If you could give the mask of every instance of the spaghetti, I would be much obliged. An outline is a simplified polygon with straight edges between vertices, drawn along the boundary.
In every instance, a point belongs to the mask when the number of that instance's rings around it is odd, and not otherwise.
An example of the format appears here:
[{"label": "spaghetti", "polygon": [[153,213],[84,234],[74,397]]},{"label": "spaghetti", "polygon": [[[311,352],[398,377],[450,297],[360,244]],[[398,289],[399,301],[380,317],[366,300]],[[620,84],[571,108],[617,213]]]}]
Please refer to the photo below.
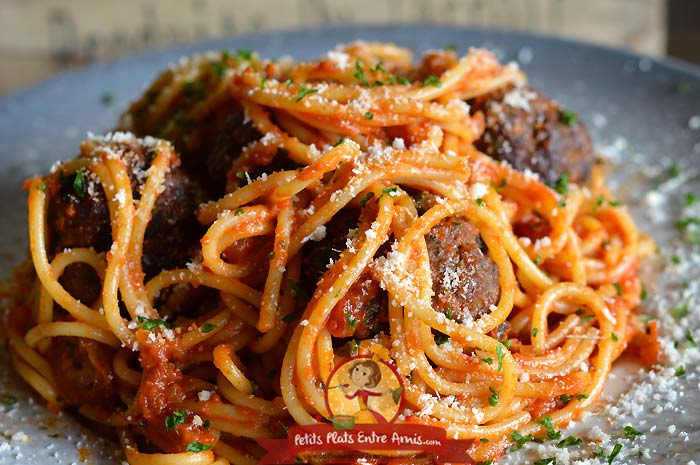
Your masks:
[{"label": "spaghetti", "polygon": [[[460,60],[451,52],[432,51],[414,68],[409,51],[387,44],[356,43],[311,63],[263,61],[248,52],[207,54],[187,59],[163,73],[122,117],[121,128],[139,134],[115,133],[86,140],[77,159],[60,165],[51,175],[27,180],[31,261],[17,269],[8,329],[16,371],[54,408],[74,407],[89,421],[109,426],[118,433],[129,464],[254,464],[264,454],[257,440],[284,436],[286,426],[330,421],[323,385],[338,364],[352,355],[376,355],[394,367],[404,381],[404,408],[397,422],[441,426],[450,438],[476,439],[470,453],[477,461],[498,458],[520,437],[541,436],[577,417],[598,398],[613,362],[642,327],[633,312],[639,303],[638,261],[651,247],[606,188],[600,166],[593,166],[590,180],[562,178],[550,187],[536,175],[490,157],[475,148],[489,121],[465,102],[498,90],[524,86],[525,76],[514,66],[501,66],[489,51],[472,50]],[[147,267],[153,224],[181,168],[185,171],[210,199],[198,208],[199,239],[176,266]],[[105,248],[90,242],[54,251],[63,226],[51,215],[51,198],[69,193],[79,203],[90,197],[103,208],[109,236]],[[68,270],[81,265],[98,284],[96,296],[79,298],[66,287]],[[219,154],[225,170],[213,165],[213,140],[242,130],[249,128],[242,149]],[[315,282],[311,257],[324,243],[329,249]],[[77,384],[59,369],[66,366],[93,381],[66,395]],[[472,248],[444,239],[457,235],[475,243]],[[396,453],[396,463],[419,462]],[[332,232],[349,224],[338,239]],[[56,363],[52,352],[66,355]]]}]

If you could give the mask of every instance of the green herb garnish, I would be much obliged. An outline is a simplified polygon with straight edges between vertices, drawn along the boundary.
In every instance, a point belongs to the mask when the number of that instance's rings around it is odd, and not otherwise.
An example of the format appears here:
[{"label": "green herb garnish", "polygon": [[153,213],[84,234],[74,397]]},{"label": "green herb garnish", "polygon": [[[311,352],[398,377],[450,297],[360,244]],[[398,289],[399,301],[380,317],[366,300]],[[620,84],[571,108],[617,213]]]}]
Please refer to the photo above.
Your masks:
[{"label": "green herb garnish", "polygon": [[73,182],[73,188],[76,193],[79,197],[84,197],[86,192],[87,188],[85,177],[82,168],[76,172],[75,178]]},{"label": "green herb garnish", "polygon": [[490,391],[492,395],[488,398],[488,401],[491,406],[496,406],[499,402],[499,394],[497,390],[491,386],[489,386],[489,391]]},{"label": "green herb garnish", "polygon": [[217,327],[218,326],[211,323],[207,322],[201,327],[201,332],[203,333],[207,333],[212,331],[216,329]]},{"label": "green herb garnish", "polygon": [[213,447],[211,445],[207,445],[200,443],[197,441],[193,441],[188,444],[186,450],[187,452],[191,452],[198,453],[209,450]]},{"label": "green herb garnish", "polygon": [[138,316],[137,319],[141,324],[141,328],[145,330],[150,331],[158,327],[162,326],[168,329],[172,328],[171,324],[162,319],[155,319],[147,318],[142,316]]},{"label": "green herb garnish", "polygon": [[644,434],[633,427],[630,425],[628,425],[624,427],[624,435],[629,439],[633,439],[638,436],[642,436]]},{"label": "green herb garnish", "polygon": [[313,94],[318,92],[318,89],[311,88],[307,88],[303,84],[297,94],[296,100],[294,101],[299,102],[308,95]]},{"label": "green herb garnish", "polygon": [[165,421],[165,425],[167,430],[175,430],[178,425],[185,423],[188,414],[184,411],[174,411],[170,416],[166,417]]},{"label": "green herb garnish", "polygon": [[560,111],[559,121],[563,123],[568,126],[570,126],[574,125],[577,121],[577,114],[574,112],[568,110],[562,109]]},{"label": "green herb garnish", "polygon": [[423,82],[423,86],[428,86],[441,87],[442,83],[438,76],[430,75],[424,79]]},{"label": "green herb garnish", "polygon": [[561,432],[555,430],[553,425],[551,416],[546,416],[536,421],[536,422],[544,426],[547,432],[548,439],[554,440],[558,440],[561,436]]}]

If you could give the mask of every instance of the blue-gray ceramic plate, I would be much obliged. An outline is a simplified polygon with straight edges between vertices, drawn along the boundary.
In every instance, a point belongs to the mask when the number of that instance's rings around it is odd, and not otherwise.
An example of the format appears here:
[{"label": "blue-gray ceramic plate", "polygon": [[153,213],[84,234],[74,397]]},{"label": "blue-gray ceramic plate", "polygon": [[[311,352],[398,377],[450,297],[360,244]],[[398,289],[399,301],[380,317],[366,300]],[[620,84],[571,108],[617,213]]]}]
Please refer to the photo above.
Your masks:
[{"label": "blue-gray ceramic plate", "polygon": [[[55,160],[72,158],[86,132],[102,133],[114,126],[120,113],[165,66],[181,57],[207,50],[250,48],[268,59],[288,55],[301,59],[316,57],[338,44],[360,39],[389,41],[420,51],[454,44],[462,54],[471,46],[488,47],[503,61],[517,61],[528,74],[531,83],[576,113],[587,123],[600,152],[609,158],[618,195],[627,204],[641,228],[657,241],[659,253],[643,265],[649,295],[644,310],[659,319],[666,351],[663,365],[652,372],[638,372],[635,366],[617,366],[597,413],[579,421],[571,431],[585,440],[583,445],[559,449],[552,444],[534,444],[507,461],[524,464],[556,456],[557,464],[584,462],[700,464],[700,425],[699,354],[693,343],[700,340],[700,255],[691,238],[693,231],[677,230],[678,219],[699,217],[692,195],[700,196],[700,68],[676,61],[660,61],[606,48],[559,39],[509,32],[436,26],[383,26],[379,27],[331,27],[218,40],[153,52],[61,75],[42,84],[0,99],[0,277],[8,278],[14,265],[27,255],[25,196],[20,184],[27,176],[46,172]],[[12,405],[0,405],[0,464],[70,464],[84,460],[94,465],[120,463],[123,458],[115,446],[64,413],[59,416],[48,413],[40,401],[18,379],[9,364],[5,345],[0,348],[0,394],[19,399]],[[630,425],[645,435],[626,438],[624,427]],[[687,305],[687,316],[672,310]],[[615,444],[623,446],[617,456],[612,456]]]}]

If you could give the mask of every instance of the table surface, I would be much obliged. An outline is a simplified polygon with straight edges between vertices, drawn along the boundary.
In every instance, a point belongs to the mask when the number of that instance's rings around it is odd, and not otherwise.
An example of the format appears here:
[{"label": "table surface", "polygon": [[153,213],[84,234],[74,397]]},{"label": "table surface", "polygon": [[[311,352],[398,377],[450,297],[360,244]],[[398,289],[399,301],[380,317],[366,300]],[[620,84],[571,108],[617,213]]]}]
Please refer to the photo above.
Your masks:
[{"label": "table surface", "polygon": [[258,0],[254,2],[239,0],[123,0],[117,2],[94,2],[90,0],[3,0],[0,17],[0,94],[4,94],[47,78],[64,70],[170,45],[258,32],[306,28],[317,25],[338,24],[440,23],[461,26],[501,28],[564,36],[631,50],[654,56],[664,55],[666,43],[666,0],[660,0],[499,0],[354,0],[351,9],[344,0]]}]

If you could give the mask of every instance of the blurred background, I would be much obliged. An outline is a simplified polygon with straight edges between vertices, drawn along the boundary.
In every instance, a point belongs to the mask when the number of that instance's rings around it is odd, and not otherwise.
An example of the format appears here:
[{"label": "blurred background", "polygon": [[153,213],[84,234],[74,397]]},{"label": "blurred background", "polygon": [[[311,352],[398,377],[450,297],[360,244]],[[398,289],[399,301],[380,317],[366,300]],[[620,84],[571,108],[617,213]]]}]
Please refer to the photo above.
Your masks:
[{"label": "blurred background", "polygon": [[669,55],[700,63],[700,0],[350,0],[130,0],[108,1],[80,0],[0,0],[0,95],[43,80],[60,71],[168,45],[243,34],[335,24],[430,23],[503,28],[567,37],[626,49],[658,57]]}]

